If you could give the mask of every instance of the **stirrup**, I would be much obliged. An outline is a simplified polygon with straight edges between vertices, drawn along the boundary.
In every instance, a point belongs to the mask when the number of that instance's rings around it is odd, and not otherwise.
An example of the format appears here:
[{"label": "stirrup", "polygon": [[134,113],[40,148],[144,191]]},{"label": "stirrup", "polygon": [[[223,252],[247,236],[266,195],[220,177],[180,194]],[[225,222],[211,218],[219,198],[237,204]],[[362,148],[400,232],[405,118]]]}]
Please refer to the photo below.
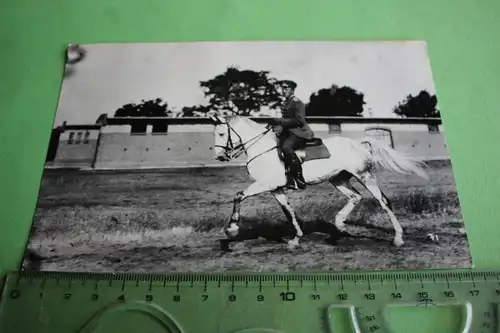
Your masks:
[{"label": "stirrup", "polygon": [[305,189],[307,186],[305,181],[302,181],[302,178],[300,181],[295,178],[295,182],[296,186],[300,189]]},{"label": "stirrup", "polygon": [[295,180],[293,183],[293,184],[288,183],[284,186],[287,188],[293,190],[298,190],[299,188]]},{"label": "stirrup", "polygon": [[290,174],[287,174],[287,181],[285,185],[286,188],[295,190],[299,189],[297,182],[294,177]]}]

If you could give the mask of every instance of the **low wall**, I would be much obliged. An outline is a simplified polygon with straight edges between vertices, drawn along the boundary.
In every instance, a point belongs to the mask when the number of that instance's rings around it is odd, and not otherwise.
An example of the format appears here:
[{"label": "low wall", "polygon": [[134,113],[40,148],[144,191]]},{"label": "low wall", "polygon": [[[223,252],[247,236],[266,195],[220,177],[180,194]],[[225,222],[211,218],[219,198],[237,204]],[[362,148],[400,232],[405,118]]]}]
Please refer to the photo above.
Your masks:
[{"label": "low wall", "polygon": [[[214,160],[214,137],[212,132],[173,132],[165,135],[149,133],[138,135],[133,135],[129,133],[102,133],[95,168],[100,169],[181,167],[238,164],[243,164],[247,158],[244,154],[230,163],[222,163]],[[443,133],[431,134],[426,130],[403,130],[391,129],[392,143],[395,149],[425,160],[440,160],[449,158]],[[319,130],[314,131],[317,137],[324,138],[334,135],[340,135],[356,139],[365,137],[370,134],[361,129],[347,129],[337,134]]]},{"label": "low wall", "polygon": [[[180,119],[169,120],[167,131],[163,133],[153,133],[151,123],[143,133],[131,133],[131,126],[123,123],[131,120],[114,118],[114,124],[91,130],[85,143],[69,142],[69,136],[75,137],[78,130],[62,132],[53,167],[70,167],[104,169],[137,169],[240,165],[245,163],[246,158],[244,154],[234,161],[222,163],[214,160],[214,142],[213,125],[205,119],[188,120]],[[427,161],[449,159],[443,127],[439,121],[422,119],[413,120],[381,119],[363,119],[329,119],[323,122],[315,118],[309,123],[317,137],[324,138],[337,135],[358,139],[372,134],[397,150]],[[138,121],[159,121],[156,119],[139,119]]]},{"label": "low wall", "polygon": [[98,143],[100,132],[98,129],[92,129],[90,130],[68,130],[60,134],[58,145],[54,160],[51,164],[53,166],[83,168],[91,167],[94,158]]},{"label": "low wall", "polygon": [[95,168],[131,168],[168,167],[200,165],[219,163],[213,160],[214,155],[213,148],[213,134],[209,133],[194,133],[170,133],[166,135],[147,134],[143,135],[132,135],[125,133],[105,133],[101,134],[100,146],[97,155]]}]

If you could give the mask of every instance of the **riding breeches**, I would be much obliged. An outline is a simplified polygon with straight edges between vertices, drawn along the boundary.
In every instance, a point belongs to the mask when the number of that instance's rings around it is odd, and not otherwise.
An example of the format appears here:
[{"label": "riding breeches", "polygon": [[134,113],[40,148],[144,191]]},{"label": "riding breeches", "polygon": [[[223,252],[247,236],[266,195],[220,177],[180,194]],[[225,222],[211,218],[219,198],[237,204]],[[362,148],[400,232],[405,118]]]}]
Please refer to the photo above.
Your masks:
[{"label": "riding breeches", "polygon": [[289,133],[283,133],[280,137],[280,143],[282,151],[285,156],[290,156],[294,154],[294,150],[297,149],[302,148],[304,144],[304,139],[301,138],[297,136],[292,133],[288,132]]}]

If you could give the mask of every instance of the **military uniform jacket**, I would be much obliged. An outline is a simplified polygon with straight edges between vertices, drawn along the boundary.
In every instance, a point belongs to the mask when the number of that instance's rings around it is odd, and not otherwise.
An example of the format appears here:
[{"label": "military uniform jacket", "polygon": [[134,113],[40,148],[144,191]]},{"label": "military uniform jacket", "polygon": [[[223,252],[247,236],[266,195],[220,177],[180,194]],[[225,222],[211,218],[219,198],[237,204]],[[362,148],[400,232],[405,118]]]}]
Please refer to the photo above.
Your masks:
[{"label": "military uniform jacket", "polygon": [[296,97],[290,97],[285,102],[284,109],[282,113],[282,118],[280,124],[283,128],[284,132],[288,131],[294,134],[298,137],[303,138],[307,140],[314,138],[314,134],[306,122],[305,117],[305,104]]}]

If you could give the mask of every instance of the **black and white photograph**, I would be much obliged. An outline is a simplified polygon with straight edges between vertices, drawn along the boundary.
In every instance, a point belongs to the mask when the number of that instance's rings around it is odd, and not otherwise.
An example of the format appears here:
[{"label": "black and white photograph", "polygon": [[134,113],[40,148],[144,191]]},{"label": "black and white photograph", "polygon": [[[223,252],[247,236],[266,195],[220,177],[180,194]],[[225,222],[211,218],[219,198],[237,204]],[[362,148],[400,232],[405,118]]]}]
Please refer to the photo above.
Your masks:
[{"label": "black and white photograph", "polygon": [[441,114],[426,43],[422,41],[257,41],[247,42],[127,43],[70,45],[51,133],[32,226],[22,268],[29,271],[135,272],[160,273],[178,272],[305,272],[380,269],[471,268],[472,264],[466,230],[445,135],[445,126]]}]

